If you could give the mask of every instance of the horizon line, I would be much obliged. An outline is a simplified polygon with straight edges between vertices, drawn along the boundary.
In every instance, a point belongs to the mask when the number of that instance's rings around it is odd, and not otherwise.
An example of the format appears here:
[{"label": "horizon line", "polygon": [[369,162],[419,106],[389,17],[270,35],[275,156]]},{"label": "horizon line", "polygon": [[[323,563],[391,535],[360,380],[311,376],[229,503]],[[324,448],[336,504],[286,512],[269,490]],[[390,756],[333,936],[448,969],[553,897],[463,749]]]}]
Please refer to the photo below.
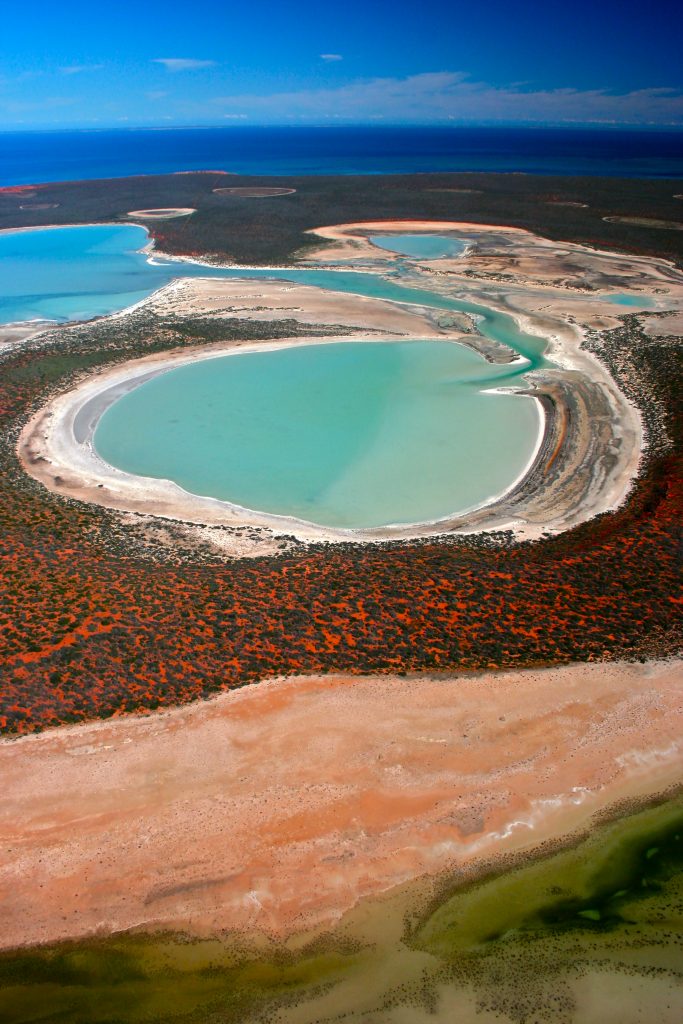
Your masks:
[{"label": "horizon line", "polygon": [[561,131],[582,130],[624,130],[648,132],[657,131],[683,133],[683,122],[650,123],[603,121],[527,121],[521,120],[499,121],[464,121],[445,121],[421,122],[385,122],[367,121],[330,124],[329,122],[304,124],[298,123],[254,123],[250,124],[200,123],[159,125],[142,123],[138,124],[65,125],[43,126],[0,125],[0,134],[31,134],[64,132],[93,133],[104,132],[210,130],[266,130],[285,129],[290,130],[381,129],[420,129],[505,128],[548,129]]}]

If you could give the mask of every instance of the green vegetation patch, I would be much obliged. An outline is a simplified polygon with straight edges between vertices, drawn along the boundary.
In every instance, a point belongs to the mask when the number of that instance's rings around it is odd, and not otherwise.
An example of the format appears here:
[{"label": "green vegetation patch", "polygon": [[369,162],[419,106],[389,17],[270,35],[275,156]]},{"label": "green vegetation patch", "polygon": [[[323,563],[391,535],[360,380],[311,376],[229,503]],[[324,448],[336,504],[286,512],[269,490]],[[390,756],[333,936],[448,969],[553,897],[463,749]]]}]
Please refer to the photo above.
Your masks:
[{"label": "green vegetation patch", "polygon": [[423,916],[424,882],[359,905],[331,932],[306,944],[245,946],[233,938],[195,940],[179,934],[132,934],[9,952],[0,955],[0,1020],[9,1024],[44,1022],[79,1024],[243,1024],[285,1019],[293,1024],[393,1024],[411,1021],[453,1022],[454,1006],[477,1008],[518,1024],[540,1021],[562,1024],[581,1020],[581,1002],[597,974],[623,999],[653,997],[652,1019],[665,1021],[680,979],[681,929],[683,918],[683,797],[599,827],[579,844],[465,888],[450,886]]},{"label": "green vegetation patch", "polygon": [[289,955],[282,951],[258,959],[234,945],[216,940],[191,940],[179,935],[158,935],[128,935],[28,950],[0,956],[0,1020],[15,1023],[68,1021],[72,1024],[161,1024],[165,1022],[219,1022],[229,1024],[250,1019],[270,1006],[286,1004],[305,993],[309,996],[321,986],[333,984],[359,964],[356,954],[323,951],[318,953]]},{"label": "green vegetation patch", "polygon": [[601,829],[576,846],[463,890],[456,891],[435,909],[411,938],[415,947],[445,958],[458,956],[500,939],[510,939],[522,932],[556,931],[577,928],[610,929],[636,920],[638,916],[637,902],[663,891],[667,883],[683,869],[683,798],[626,818]]}]

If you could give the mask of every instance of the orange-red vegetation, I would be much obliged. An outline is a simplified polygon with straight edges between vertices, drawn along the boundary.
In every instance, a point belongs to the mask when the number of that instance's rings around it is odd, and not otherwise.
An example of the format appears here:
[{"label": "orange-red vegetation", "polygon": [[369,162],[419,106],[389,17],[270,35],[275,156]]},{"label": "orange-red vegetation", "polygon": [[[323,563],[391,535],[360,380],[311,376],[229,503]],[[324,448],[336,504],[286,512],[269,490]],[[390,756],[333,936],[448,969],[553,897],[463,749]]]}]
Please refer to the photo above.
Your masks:
[{"label": "orange-red vegetation", "polygon": [[326,547],[273,557],[229,562],[212,557],[155,558],[137,544],[115,512],[59,498],[22,473],[13,447],[20,424],[47,392],[41,352],[24,352],[5,359],[0,383],[0,616],[1,726],[7,732],[24,733],[60,723],[180,703],[267,676],[342,670],[353,673],[464,670],[667,653],[680,635],[680,529],[683,507],[680,455],[671,452],[653,462],[627,506],[559,538],[532,544],[496,548],[467,542]]}]

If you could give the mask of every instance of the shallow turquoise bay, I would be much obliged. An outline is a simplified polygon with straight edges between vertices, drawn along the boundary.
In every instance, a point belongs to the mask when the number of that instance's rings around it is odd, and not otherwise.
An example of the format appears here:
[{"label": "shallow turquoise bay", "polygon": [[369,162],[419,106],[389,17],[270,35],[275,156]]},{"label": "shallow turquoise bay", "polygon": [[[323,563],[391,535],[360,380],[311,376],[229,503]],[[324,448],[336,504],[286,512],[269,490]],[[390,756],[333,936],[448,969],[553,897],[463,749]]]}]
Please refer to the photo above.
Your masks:
[{"label": "shallow turquoise bay", "polygon": [[171,279],[168,269],[150,264],[146,254],[140,251],[148,242],[147,230],[135,225],[100,225],[0,233],[0,323],[47,319],[59,322],[91,318],[120,310],[139,301]]},{"label": "shallow turquoise bay", "polygon": [[492,384],[506,372],[459,345],[441,341],[416,342],[347,342],[311,345],[205,359],[166,372],[136,388],[107,409],[95,432],[95,448],[107,462],[132,474],[172,480],[191,493],[220,498],[251,509],[293,517],[336,528],[359,528],[430,521],[476,506],[505,490],[524,470],[533,454],[540,424],[537,403],[525,397],[482,394],[482,378]]}]

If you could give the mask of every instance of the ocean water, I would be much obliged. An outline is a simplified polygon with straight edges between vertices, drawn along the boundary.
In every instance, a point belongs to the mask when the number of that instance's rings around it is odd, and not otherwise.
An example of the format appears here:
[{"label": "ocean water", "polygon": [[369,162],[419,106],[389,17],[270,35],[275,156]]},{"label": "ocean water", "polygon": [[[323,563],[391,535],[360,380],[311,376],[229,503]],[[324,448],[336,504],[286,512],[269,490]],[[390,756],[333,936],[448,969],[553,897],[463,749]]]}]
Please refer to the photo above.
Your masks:
[{"label": "ocean water", "polygon": [[385,234],[372,236],[369,239],[376,245],[383,249],[416,259],[437,259],[447,257],[456,257],[462,255],[466,249],[466,243],[450,237],[431,234]]},{"label": "ocean water", "polygon": [[683,134],[679,131],[568,128],[447,126],[439,127],[235,127],[13,132],[0,133],[0,185],[76,180],[207,169],[257,175],[369,174],[459,171],[491,171],[542,174],[632,177],[683,177]]},{"label": "ocean water", "polygon": [[525,469],[533,454],[541,423],[537,402],[525,397],[482,393],[506,374],[506,367],[490,365],[468,348],[444,341],[412,342],[346,342],[305,346],[207,359],[163,373],[123,396],[104,413],[95,431],[95,448],[108,463],[131,473],[174,481],[192,493],[228,500],[242,506],[340,528],[357,528],[429,521],[474,507],[507,489]]}]

